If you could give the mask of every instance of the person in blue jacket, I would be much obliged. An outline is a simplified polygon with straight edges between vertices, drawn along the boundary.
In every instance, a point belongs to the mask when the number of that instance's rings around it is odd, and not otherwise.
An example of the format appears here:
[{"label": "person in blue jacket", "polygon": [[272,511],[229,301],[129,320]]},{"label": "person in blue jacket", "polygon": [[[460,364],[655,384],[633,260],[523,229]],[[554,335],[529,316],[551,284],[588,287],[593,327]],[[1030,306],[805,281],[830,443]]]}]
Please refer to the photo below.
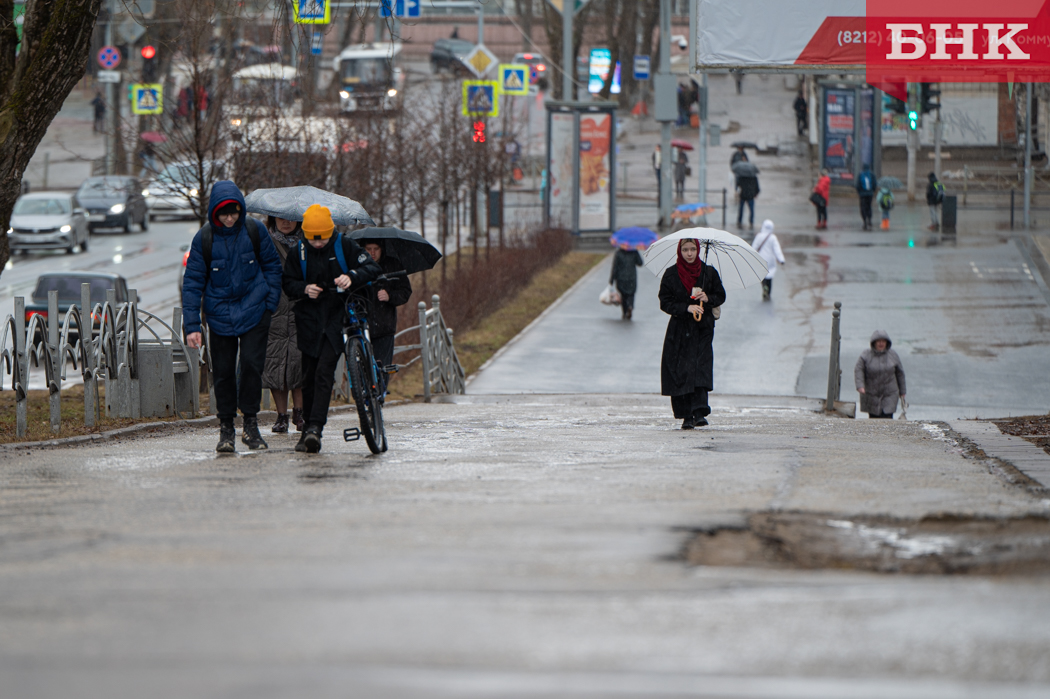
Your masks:
[{"label": "person in blue jacket", "polygon": [[869,164],[865,163],[857,179],[856,188],[858,193],[863,230],[872,230],[872,202],[874,198],[876,189],[876,183],[874,175],[871,171]]},{"label": "person in blue jacket", "polygon": [[[282,271],[281,261],[269,235],[260,223],[247,217],[244,197],[234,183],[228,180],[215,183],[211,191],[207,224],[193,237],[183,282],[183,314],[187,345],[198,348],[202,346],[201,313],[203,309],[209,328],[210,358],[216,404],[215,409],[220,421],[220,436],[216,452],[235,452],[234,419],[239,406],[244,418],[242,440],[251,450],[269,448],[259,433],[257,418],[261,400],[261,386],[271,314],[276,310],[280,299]],[[238,350],[240,354],[240,382],[237,375]]]}]

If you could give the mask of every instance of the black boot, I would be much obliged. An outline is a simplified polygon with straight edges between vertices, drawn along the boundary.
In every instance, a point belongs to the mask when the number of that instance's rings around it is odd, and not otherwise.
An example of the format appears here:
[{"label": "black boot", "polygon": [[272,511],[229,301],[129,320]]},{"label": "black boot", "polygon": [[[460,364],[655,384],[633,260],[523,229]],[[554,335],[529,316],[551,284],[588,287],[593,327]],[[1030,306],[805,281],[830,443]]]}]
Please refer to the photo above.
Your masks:
[{"label": "black boot", "polygon": [[282,414],[278,413],[276,422],[271,429],[271,433],[287,433],[289,429],[289,417],[287,413]]},{"label": "black boot", "polygon": [[304,432],[306,425],[303,414],[303,410],[300,408],[293,408],[291,422],[294,423],[298,432]]},{"label": "black boot", "polygon": [[257,417],[255,416],[245,416],[241,441],[247,445],[252,450],[268,449],[268,445],[263,439],[259,431]]},{"label": "black boot", "polygon": [[236,451],[235,446],[235,441],[236,437],[233,419],[220,420],[220,435],[218,443],[215,450],[220,453],[233,453]]},{"label": "black boot", "polygon": [[695,425],[694,419],[691,416],[684,419],[682,424],[681,429],[686,430],[690,430],[694,429]]},{"label": "black boot", "polygon": [[304,431],[300,433],[300,437],[297,443],[294,448],[294,451],[299,452],[307,452],[306,441],[307,433]]},{"label": "black boot", "polygon": [[304,434],[304,442],[305,450],[309,453],[317,453],[321,450],[322,430],[320,426],[311,424],[307,428]]}]

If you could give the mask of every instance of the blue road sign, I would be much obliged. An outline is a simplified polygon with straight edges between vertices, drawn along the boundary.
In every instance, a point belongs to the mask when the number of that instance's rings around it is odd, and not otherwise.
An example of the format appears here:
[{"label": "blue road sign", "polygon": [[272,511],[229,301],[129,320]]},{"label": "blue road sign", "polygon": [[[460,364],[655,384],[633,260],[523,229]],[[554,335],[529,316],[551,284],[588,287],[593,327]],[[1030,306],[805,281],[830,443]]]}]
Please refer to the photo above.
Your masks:
[{"label": "blue road sign", "polygon": [[634,57],[633,68],[634,80],[646,80],[650,79],[650,56],[635,55]]},{"label": "blue road sign", "polygon": [[323,46],[323,34],[319,31],[314,31],[312,37],[310,50],[312,55],[321,55]]},{"label": "blue road sign", "polygon": [[293,0],[294,18],[294,22],[302,24],[328,24],[330,21],[330,13],[331,9],[329,0]]},{"label": "blue road sign", "polygon": [[395,16],[402,17],[420,17],[420,0],[380,0],[380,16],[385,17]]}]

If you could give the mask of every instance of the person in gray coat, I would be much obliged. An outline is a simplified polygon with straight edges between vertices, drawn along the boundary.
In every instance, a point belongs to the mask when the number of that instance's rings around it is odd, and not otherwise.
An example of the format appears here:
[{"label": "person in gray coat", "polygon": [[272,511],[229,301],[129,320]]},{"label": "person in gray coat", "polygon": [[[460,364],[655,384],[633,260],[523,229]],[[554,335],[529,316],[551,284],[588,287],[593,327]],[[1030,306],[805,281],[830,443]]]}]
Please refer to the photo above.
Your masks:
[{"label": "person in gray coat", "polygon": [[[288,392],[292,392],[293,408],[291,422],[300,433],[306,428],[302,410],[303,398],[302,388],[304,379],[301,354],[297,345],[296,325],[293,310],[294,304],[282,290],[277,310],[272,315],[268,338],[265,362],[262,379],[262,387],[271,390],[278,418],[270,431],[274,433],[287,433],[289,429]],[[296,249],[301,235],[301,223],[270,216],[267,222],[267,229],[283,264],[291,250]]]},{"label": "person in gray coat", "polygon": [[899,356],[891,347],[892,343],[886,331],[876,330],[871,337],[869,349],[863,351],[856,364],[854,370],[856,389],[861,395],[861,410],[868,413],[870,418],[879,418],[892,419],[899,398],[904,401],[906,394],[905,374]]}]

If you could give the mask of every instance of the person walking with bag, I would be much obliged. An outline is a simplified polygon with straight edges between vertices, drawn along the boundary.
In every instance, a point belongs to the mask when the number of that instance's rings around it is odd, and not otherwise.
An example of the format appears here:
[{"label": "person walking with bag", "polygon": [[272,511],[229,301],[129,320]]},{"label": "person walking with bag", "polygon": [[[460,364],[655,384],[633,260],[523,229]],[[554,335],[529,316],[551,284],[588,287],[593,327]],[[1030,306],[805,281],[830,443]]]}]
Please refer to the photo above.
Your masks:
[{"label": "person walking with bag", "polygon": [[862,230],[872,230],[872,204],[874,197],[876,188],[876,184],[874,176],[868,164],[864,164],[862,171],[858,177],[856,187],[859,199],[860,211],[862,218]]},{"label": "person walking with bag", "polygon": [[637,250],[630,250],[626,244],[621,244],[614,255],[609,282],[610,286],[615,285],[621,299],[622,320],[628,321],[632,319],[634,299],[637,288],[637,268],[644,265],[643,259]]},{"label": "person walking with bag", "polygon": [[220,435],[216,452],[235,452],[235,419],[238,407],[243,415],[242,441],[252,450],[269,448],[259,433],[257,418],[261,402],[262,380],[271,315],[278,308],[281,289],[281,262],[271,238],[257,220],[247,218],[243,195],[233,181],[216,182],[211,190],[207,224],[193,237],[183,280],[182,300],[187,344],[198,349],[202,346],[201,310],[206,314],[209,328],[210,362],[216,403],[215,409],[220,422]]},{"label": "person walking with bag", "polygon": [[[302,356],[298,347],[293,303],[282,290],[278,307],[272,315],[267,345],[265,366],[262,381],[263,388],[270,390],[277,414],[276,422],[271,429],[271,433],[285,433],[289,432],[288,393],[292,394],[293,405],[291,422],[299,433],[305,430],[302,407],[303,403],[302,389],[303,380]],[[302,228],[297,221],[277,218],[270,216],[267,221],[267,229],[284,267],[290,253],[297,250]]]},{"label": "person walking with bag", "polygon": [[860,407],[863,412],[867,412],[870,418],[892,419],[899,397],[902,402],[906,397],[905,374],[899,357],[895,351],[891,349],[892,343],[886,331],[876,330],[871,337],[870,348],[863,351],[856,364],[854,372],[856,389],[860,394]]},{"label": "person walking with bag", "polygon": [[895,205],[893,193],[888,187],[881,187],[878,196],[878,203],[881,214],[881,221],[880,228],[883,230],[889,230],[890,226],[890,212]]},{"label": "person walking with bag", "polygon": [[659,291],[660,309],[670,316],[663,346],[661,365],[661,394],[670,397],[674,418],[683,420],[681,428],[687,430],[708,424],[706,417],[710,414],[709,391],[713,390],[713,338],[715,323],[715,309],[725,303],[726,295],[718,271],[703,262],[699,257],[700,243],[694,239],[683,239],[678,242],[677,263],[664,272]]},{"label": "person walking with bag", "polygon": [[341,235],[333,236],[334,226],[329,208],[314,204],[304,212],[302,227],[304,241],[299,241],[295,253],[286,260],[283,273],[283,290],[295,303],[294,312],[297,331],[297,345],[302,354],[304,372],[303,409],[307,426],[294,450],[315,453],[320,452],[323,428],[326,423],[338,358],[343,354],[343,325],[346,295],[342,293],[370,282],[381,274],[381,269],[356,242]]},{"label": "person walking with bag", "polygon": [[827,228],[827,210],[830,194],[830,187],[831,181],[827,169],[822,169],[821,175],[813,189],[810,198],[811,202],[815,205],[817,212],[817,222],[815,228],[821,230]]},{"label": "person walking with bag", "polygon": [[943,201],[944,195],[944,188],[934,172],[930,172],[928,176],[928,185],[926,191],[926,200],[930,210],[931,220],[930,231],[939,229],[938,209]]},{"label": "person walking with bag", "polygon": [[786,261],[777,237],[774,232],[774,225],[772,221],[767,219],[763,223],[761,230],[754,240],[752,246],[767,262],[768,274],[762,282],[763,294],[763,300],[769,300],[771,295],[772,282],[777,270],[777,264],[784,265]]}]

